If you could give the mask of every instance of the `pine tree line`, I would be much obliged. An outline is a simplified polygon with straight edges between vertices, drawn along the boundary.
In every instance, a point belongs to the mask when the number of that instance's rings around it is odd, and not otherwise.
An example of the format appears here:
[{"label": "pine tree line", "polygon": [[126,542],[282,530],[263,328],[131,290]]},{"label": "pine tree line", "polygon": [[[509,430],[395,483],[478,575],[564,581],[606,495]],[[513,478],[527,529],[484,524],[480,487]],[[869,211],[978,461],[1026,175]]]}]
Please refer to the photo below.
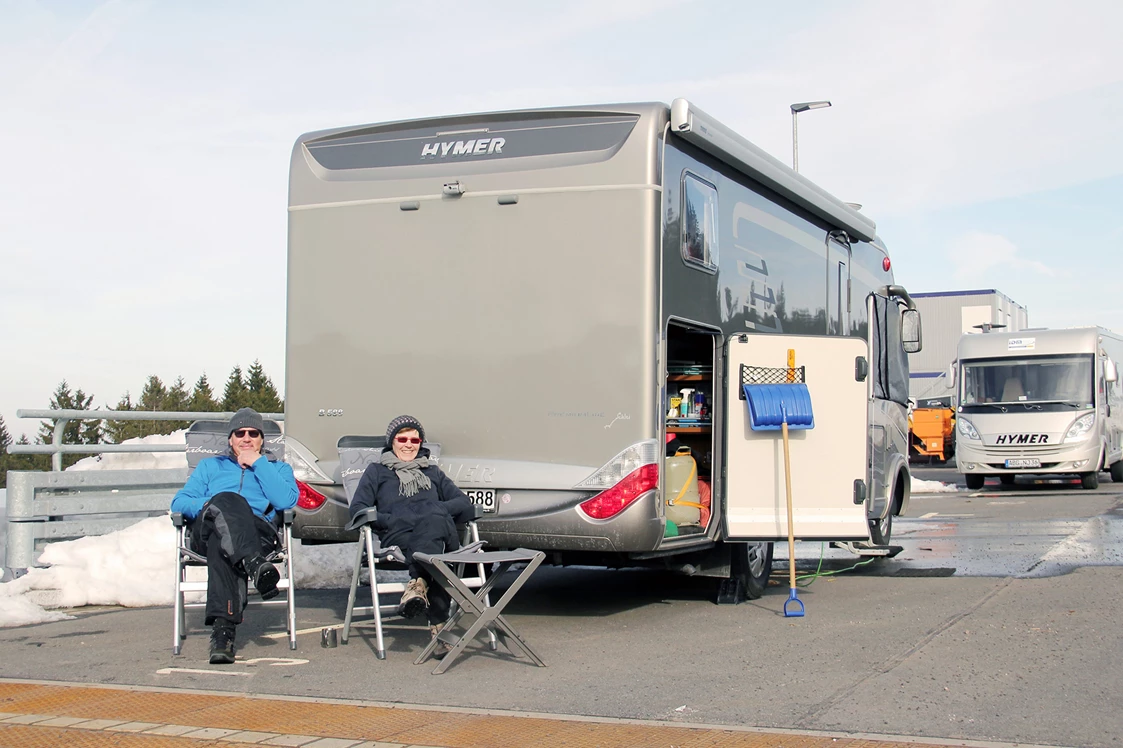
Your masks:
[{"label": "pine tree line", "polygon": [[[194,412],[235,411],[243,407],[251,407],[261,413],[278,413],[284,411],[284,403],[271,379],[266,374],[259,361],[255,360],[244,374],[240,366],[235,365],[226,382],[221,398],[217,398],[204,372],[189,391],[183,378],[178,376],[169,388],[156,374],[148,377],[138,399],[134,402],[129,391],[124,394],[113,409],[123,411]],[[128,421],[70,420],[64,430],[64,444],[120,443],[127,439],[155,434],[168,434],[188,426],[190,421]],[[14,441],[0,415],[0,488],[6,487],[7,470],[46,470],[50,468],[50,455],[10,455],[7,449]],[[90,410],[94,396],[85,394],[81,388],[72,391],[67,381],[63,380],[52,395],[49,408],[53,410],[69,409]],[[42,421],[35,444],[44,444],[53,442],[55,421]],[[63,466],[68,467],[86,455],[63,455]],[[27,436],[23,434],[15,444],[29,444]]]}]

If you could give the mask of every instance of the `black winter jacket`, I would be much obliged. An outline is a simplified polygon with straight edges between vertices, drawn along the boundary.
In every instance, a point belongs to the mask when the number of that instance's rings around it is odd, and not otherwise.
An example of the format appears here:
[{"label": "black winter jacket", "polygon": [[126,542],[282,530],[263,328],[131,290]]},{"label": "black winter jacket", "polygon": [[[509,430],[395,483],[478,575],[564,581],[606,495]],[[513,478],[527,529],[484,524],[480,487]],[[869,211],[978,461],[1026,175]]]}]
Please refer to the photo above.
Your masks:
[{"label": "black winter jacket", "polygon": [[[351,517],[372,506],[377,509],[376,531],[383,545],[401,545],[401,539],[409,534],[422,517],[438,516],[446,519],[445,547],[450,551],[460,548],[455,525],[469,521],[475,514],[470,500],[437,465],[430,465],[421,471],[431,480],[431,486],[408,498],[400,494],[400,482],[395,472],[380,463],[376,462],[368,465],[360,479],[349,508]],[[428,450],[422,450],[421,456],[428,456]]]}]

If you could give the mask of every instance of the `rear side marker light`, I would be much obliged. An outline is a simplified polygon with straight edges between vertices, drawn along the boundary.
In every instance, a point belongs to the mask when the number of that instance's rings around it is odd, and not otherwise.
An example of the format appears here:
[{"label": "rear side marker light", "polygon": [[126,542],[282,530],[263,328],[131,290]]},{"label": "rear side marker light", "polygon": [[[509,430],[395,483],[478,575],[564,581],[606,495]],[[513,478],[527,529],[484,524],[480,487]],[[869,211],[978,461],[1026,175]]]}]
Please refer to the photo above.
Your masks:
[{"label": "rear side marker light", "polygon": [[297,507],[307,510],[312,510],[319,509],[327,500],[325,496],[312,488],[307,484],[299,480],[296,481],[299,492],[297,503]]}]

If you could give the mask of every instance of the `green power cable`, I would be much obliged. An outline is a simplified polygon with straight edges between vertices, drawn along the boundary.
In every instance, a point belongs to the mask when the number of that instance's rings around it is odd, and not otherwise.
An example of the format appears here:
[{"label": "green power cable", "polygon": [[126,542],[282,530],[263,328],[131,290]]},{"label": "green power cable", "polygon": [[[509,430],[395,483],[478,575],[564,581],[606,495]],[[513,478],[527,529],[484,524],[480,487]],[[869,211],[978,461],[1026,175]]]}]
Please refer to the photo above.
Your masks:
[{"label": "green power cable", "polygon": [[[796,577],[796,583],[798,587],[809,587],[817,578],[822,577],[829,576],[853,570],[877,560],[877,556],[858,562],[852,566],[841,569],[825,571],[821,571],[825,552],[826,543],[821,543],[821,552],[820,557],[816,571],[811,574],[800,575]],[[804,584],[800,584],[800,580],[811,580]]]}]

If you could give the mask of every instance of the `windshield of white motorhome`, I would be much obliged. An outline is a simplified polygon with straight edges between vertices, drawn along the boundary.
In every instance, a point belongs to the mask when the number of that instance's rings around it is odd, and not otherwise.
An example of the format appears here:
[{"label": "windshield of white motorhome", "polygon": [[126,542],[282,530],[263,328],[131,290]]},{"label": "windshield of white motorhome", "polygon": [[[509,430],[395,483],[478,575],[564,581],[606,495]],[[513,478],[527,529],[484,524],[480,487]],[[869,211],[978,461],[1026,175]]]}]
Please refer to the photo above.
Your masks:
[{"label": "windshield of white motorhome", "polygon": [[989,404],[1044,403],[1090,405],[1093,401],[1093,380],[1094,360],[1091,354],[993,359],[962,362],[962,392],[960,404],[964,406]]}]

